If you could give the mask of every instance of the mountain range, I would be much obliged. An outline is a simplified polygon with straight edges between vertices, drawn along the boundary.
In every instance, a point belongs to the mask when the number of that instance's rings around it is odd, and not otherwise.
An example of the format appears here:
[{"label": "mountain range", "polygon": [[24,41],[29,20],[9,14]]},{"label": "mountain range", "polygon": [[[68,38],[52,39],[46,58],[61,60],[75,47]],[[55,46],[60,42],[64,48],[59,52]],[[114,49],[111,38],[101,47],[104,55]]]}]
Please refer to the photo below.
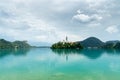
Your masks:
[{"label": "mountain range", "polygon": [[85,48],[120,48],[120,41],[118,40],[108,41],[104,42],[99,39],[95,37],[90,37],[82,41],[77,41],[77,43],[79,43]]}]

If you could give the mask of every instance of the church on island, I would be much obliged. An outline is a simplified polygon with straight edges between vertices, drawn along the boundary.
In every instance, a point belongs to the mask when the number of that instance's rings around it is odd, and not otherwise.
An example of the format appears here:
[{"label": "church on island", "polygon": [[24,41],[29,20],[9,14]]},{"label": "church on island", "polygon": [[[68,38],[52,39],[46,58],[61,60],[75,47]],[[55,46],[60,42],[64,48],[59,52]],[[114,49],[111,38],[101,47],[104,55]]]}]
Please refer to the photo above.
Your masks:
[{"label": "church on island", "polygon": [[82,49],[83,48],[79,43],[75,42],[70,42],[68,41],[68,37],[66,35],[65,41],[64,39],[61,43],[61,41],[57,43],[53,44],[51,48],[54,49]]}]

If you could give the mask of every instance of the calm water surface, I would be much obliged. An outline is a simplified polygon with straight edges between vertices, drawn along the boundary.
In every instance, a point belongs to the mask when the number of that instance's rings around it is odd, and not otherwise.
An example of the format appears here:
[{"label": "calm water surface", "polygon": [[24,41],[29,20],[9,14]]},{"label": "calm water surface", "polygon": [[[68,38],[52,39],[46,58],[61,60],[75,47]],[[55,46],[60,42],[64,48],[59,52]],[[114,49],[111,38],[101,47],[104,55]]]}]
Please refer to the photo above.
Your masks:
[{"label": "calm water surface", "polygon": [[118,50],[89,50],[91,49],[83,50],[52,50],[48,48],[31,48],[33,49],[25,50],[14,50],[16,51],[8,50],[0,50],[0,80],[120,80],[120,51]]}]

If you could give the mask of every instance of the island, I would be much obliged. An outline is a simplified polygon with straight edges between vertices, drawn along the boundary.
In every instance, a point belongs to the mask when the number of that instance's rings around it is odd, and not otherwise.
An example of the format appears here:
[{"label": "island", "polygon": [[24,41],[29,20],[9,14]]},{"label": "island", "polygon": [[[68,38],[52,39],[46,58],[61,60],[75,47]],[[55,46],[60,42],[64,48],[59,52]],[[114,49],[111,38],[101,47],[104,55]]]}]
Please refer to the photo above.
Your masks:
[{"label": "island", "polygon": [[80,46],[82,45],[77,42],[70,42],[68,41],[68,37],[66,35],[66,39],[62,41],[55,43],[51,46],[51,49],[82,49],[84,47]]},{"label": "island", "polygon": [[54,44],[53,44],[51,48],[54,49],[83,49],[83,47],[81,46],[82,45],[76,42],[59,42]]}]

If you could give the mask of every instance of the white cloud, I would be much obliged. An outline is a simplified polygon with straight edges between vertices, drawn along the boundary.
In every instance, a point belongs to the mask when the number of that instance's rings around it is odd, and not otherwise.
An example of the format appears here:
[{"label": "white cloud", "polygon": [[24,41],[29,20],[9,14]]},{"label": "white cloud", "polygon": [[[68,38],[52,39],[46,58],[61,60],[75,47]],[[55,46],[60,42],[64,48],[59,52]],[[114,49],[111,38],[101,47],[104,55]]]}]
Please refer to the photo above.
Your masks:
[{"label": "white cloud", "polygon": [[[108,22],[113,22],[111,23],[115,24],[119,23],[119,19],[120,19],[118,15],[115,15],[119,9],[119,7],[116,8],[112,7],[112,9],[109,7],[108,8],[108,3],[112,3],[110,1],[104,0],[68,0],[70,1],[62,0],[26,0],[28,1],[22,0],[1,0],[0,5],[0,35],[4,35],[2,37],[4,38],[9,37],[8,40],[11,39],[26,40],[30,41],[45,42],[53,42],[57,41],[62,40],[67,36],[69,37],[71,41],[80,40],[86,35],[91,35],[91,36],[95,35],[98,36],[99,34],[98,35],[94,33],[95,32],[91,30],[96,30],[96,32],[101,33],[102,30],[104,30],[104,27],[110,23]],[[107,31],[113,33],[118,32],[119,30],[108,28]],[[78,23],[70,22],[71,21],[71,17],[73,17],[73,20],[81,22],[82,23]],[[115,19],[112,18],[113,16],[112,14],[109,15],[107,14],[112,13],[110,12],[114,13],[114,16]],[[92,29],[88,28],[88,27],[89,26],[94,28]],[[75,11],[77,11],[77,14],[74,14]],[[82,26],[87,26],[87,27],[80,27]],[[111,15],[111,18],[108,18]],[[105,16],[108,15],[109,16],[107,17]],[[83,25],[86,24],[88,24],[87,25]],[[113,9],[114,9],[114,11],[112,10]],[[96,27],[93,26],[98,26]]]},{"label": "white cloud", "polygon": [[79,14],[84,13],[80,10],[81,9],[77,10],[78,15]]},{"label": "white cloud", "polygon": [[75,16],[74,14],[73,19],[79,21],[80,22],[87,23],[95,21],[100,21],[102,18],[100,15],[96,14],[89,15],[81,13],[83,12],[79,10],[77,10],[78,15],[77,13]]},{"label": "white cloud", "polygon": [[90,29],[91,28],[94,28],[100,26],[102,24],[98,23],[93,23],[89,24]]},{"label": "white cloud", "polygon": [[106,0],[96,0],[98,1],[94,0],[85,0],[88,4],[90,8],[94,8],[100,6],[102,6],[100,5],[106,3]]},{"label": "white cloud", "polygon": [[[54,24],[50,23],[40,19],[41,18],[38,18],[31,14],[25,14],[24,16],[20,16],[20,14],[18,17],[12,18],[5,18],[1,20],[6,24],[4,26],[6,27],[0,27],[0,34],[4,34],[8,36],[9,38],[12,37],[12,39],[17,40],[25,40],[37,42],[46,42],[50,43],[58,41],[62,41],[66,36],[70,36],[70,41],[81,40],[80,36],[77,36],[73,34],[59,30]],[[7,30],[4,30],[5,29]]]},{"label": "white cloud", "polygon": [[118,33],[119,31],[118,27],[113,25],[114,26],[107,27],[106,30],[107,32],[112,34],[113,33]]},{"label": "white cloud", "polygon": [[89,22],[90,21],[90,17],[88,15],[82,14],[78,14],[74,16],[73,15],[73,19],[75,19],[82,22]]}]

